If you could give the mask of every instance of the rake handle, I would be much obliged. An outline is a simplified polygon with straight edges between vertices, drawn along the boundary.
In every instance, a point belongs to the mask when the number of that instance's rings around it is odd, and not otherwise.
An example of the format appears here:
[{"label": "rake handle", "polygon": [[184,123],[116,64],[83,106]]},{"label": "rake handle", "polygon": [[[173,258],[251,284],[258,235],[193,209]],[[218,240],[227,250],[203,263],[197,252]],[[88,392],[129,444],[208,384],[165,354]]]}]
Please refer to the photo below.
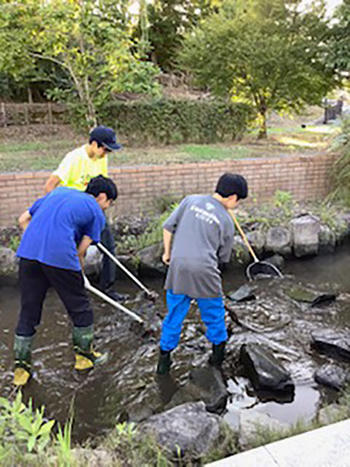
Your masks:
[{"label": "rake handle", "polygon": [[106,302],[123,312],[134,319],[140,323],[144,323],[144,320],[141,318],[135,313],[130,310],[124,306],[120,304],[96,288],[91,285],[88,279],[84,275],[84,285],[86,289],[96,295],[102,299]]},{"label": "rake handle", "polygon": [[236,227],[240,234],[243,240],[255,262],[259,262],[259,260],[254,251],[249,243],[247,238],[241,227],[238,222],[234,214],[231,210],[228,210],[228,211],[234,222]]},{"label": "rake handle", "polygon": [[139,281],[119,260],[101,243],[99,241],[96,246],[106,255],[121,269],[138,285],[141,289],[147,293],[147,295],[151,295],[151,293],[144,284]]}]

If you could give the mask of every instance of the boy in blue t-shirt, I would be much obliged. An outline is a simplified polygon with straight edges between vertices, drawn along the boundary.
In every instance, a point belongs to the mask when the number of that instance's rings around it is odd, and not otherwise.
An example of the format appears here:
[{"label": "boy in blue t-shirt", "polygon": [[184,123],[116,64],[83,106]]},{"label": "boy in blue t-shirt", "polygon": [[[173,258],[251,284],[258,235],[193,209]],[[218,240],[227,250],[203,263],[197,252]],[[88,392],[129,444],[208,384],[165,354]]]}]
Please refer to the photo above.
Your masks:
[{"label": "boy in blue t-shirt", "polygon": [[91,368],[96,364],[104,362],[108,355],[95,352],[92,347],[93,333],[93,312],[85,289],[82,270],[85,253],[92,242],[99,242],[105,223],[104,212],[118,196],[117,187],[111,179],[100,175],[91,179],[85,192],[69,188],[60,187],[38,200],[20,216],[19,223],[24,233],[16,255],[20,258],[19,269],[19,278],[21,298],[21,308],[14,341],[15,365],[14,384],[20,386],[26,384],[31,375],[31,347],[36,328],[40,323],[43,304],[48,288],[52,286],[60,297],[73,323],[73,342],[76,355],[75,369],[80,370]]}]

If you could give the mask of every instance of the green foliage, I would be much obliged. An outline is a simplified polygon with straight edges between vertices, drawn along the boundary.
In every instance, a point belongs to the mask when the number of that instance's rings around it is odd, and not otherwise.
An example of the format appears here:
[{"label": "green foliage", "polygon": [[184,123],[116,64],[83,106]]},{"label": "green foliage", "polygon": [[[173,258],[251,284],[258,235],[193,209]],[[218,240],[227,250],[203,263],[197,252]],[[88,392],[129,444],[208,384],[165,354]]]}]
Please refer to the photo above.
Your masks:
[{"label": "green foliage", "polygon": [[341,200],[345,205],[350,206],[350,118],[348,118],[343,120],[342,127],[342,133],[341,138],[338,138],[338,147],[341,151],[341,155],[335,164],[333,172],[333,183],[334,189],[328,198],[330,200]]},{"label": "green foliage", "polygon": [[108,125],[117,129],[119,134],[126,136],[128,144],[148,144],[152,143],[177,144],[185,142],[200,143],[208,143],[230,141],[242,136],[253,116],[251,108],[244,104],[230,104],[222,100],[208,101],[189,101],[158,99],[160,100],[140,101],[128,103],[112,103],[100,108],[98,113],[99,119]]},{"label": "green foliage", "polygon": [[297,435],[318,428],[322,425],[316,421],[310,422],[306,422],[303,420],[298,420],[295,424],[288,428],[277,431],[262,425],[257,424],[255,434],[251,439],[249,443],[249,448],[251,449],[277,441],[283,439]]},{"label": "green foliage", "polygon": [[11,237],[10,238],[8,244],[8,248],[12,249],[13,251],[17,251],[18,247],[19,247],[20,241],[21,239],[19,235],[15,235]]},{"label": "green foliage", "polygon": [[148,4],[148,36],[152,49],[152,58],[163,70],[168,71],[176,68],[176,58],[177,52],[180,47],[185,32],[190,30],[209,14],[214,11],[221,2],[221,0],[156,0]]},{"label": "green foliage", "polygon": [[350,3],[348,0],[344,0],[337,8],[334,14],[335,21],[333,21],[331,31],[328,61],[330,66],[340,72],[349,72],[350,68],[350,46],[349,42],[350,32]]},{"label": "green foliage", "polygon": [[28,458],[27,454],[36,453],[41,455],[50,442],[51,438],[51,431],[55,422],[54,420],[46,421],[44,414],[44,407],[33,411],[31,400],[27,408],[22,401],[22,395],[19,390],[13,403],[2,397],[0,399],[0,462],[4,462],[9,459],[14,458]]},{"label": "green foliage", "polygon": [[145,248],[156,244],[162,242],[163,238],[163,229],[162,225],[170,214],[176,209],[177,205],[176,203],[167,207],[167,210],[160,215],[155,217],[149,224],[146,229],[144,233],[139,236],[135,237],[128,237],[123,239],[121,243],[117,243],[117,248],[119,252],[125,253],[129,253],[131,252],[136,253],[141,250]]},{"label": "green foliage", "polygon": [[210,16],[191,32],[187,34],[179,58],[183,69],[192,73],[200,86],[210,89],[216,96],[231,96],[234,101],[246,102],[254,105],[260,120],[260,137],[266,137],[266,114],[270,109],[279,112],[290,110],[300,111],[305,104],[319,104],[322,98],[336,83],[333,72],[324,62],[327,46],[326,39],[328,31],[328,25],[325,19],[325,10],[322,2],[308,10],[299,8],[301,1],[267,0],[226,0],[218,13]]},{"label": "green foliage", "polygon": [[71,442],[72,424],[73,420],[72,418],[68,421],[62,429],[62,425],[58,425],[58,432],[56,436],[56,440],[57,446],[56,450],[58,457],[60,467],[71,467],[73,463],[72,453],[71,448]]},{"label": "green foliage", "polygon": [[171,457],[169,452],[158,444],[151,436],[140,435],[137,431],[134,423],[123,423],[116,425],[116,427],[103,442],[103,447],[114,452],[117,459],[116,466],[122,466],[129,465],[142,466],[151,465],[157,467],[165,467],[175,465],[168,459]]},{"label": "green foliage", "polygon": [[291,193],[286,191],[278,190],[276,190],[274,197],[274,205],[282,210],[284,216],[287,218],[291,217],[293,212],[294,204],[293,197]]},{"label": "green foliage", "polygon": [[159,70],[150,62],[144,61],[137,44],[132,38],[132,28],[131,17],[128,12],[131,2],[127,0],[116,2],[109,0],[86,0],[79,2],[68,0],[57,0],[53,2],[38,2],[34,0],[26,0],[19,3],[8,2],[0,10],[0,69],[18,80],[36,81],[43,62],[53,64],[57,69],[64,73],[64,77],[58,86],[48,86],[48,96],[53,99],[69,103],[74,110],[84,116],[88,124],[96,124],[96,107],[110,101],[112,94],[127,91],[141,93],[157,93],[158,87],[153,79]]}]

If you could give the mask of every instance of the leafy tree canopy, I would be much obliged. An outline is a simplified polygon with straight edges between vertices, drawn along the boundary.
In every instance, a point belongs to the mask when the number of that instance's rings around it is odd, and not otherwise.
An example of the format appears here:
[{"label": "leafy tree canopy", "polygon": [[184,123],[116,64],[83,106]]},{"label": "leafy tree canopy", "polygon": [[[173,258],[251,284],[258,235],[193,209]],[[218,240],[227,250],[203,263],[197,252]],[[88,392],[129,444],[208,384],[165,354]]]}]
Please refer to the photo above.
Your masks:
[{"label": "leafy tree canopy", "polygon": [[185,32],[190,30],[209,14],[217,10],[217,8],[222,2],[222,0],[155,0],[149,4],[147,9],[148,31],[148,36],[152,49],[152,59],[165,71],[173,71],[176,67],[176,56],[184,36]]},{"label": "leafy tree canopy", "polygon": [[122,0],[118,2],[111,0],[57,0],[50,2],[43,0],[22,0],[18,2],[2,1],[0,12],[0,70],[4,71],[17,80],[31,80],[37,78],[42,63],[52,63],[65,73],[65,81],[49,91],[49,95],[53,98],[79,104],[81,111],[89,123],[96,124],[96,109],[111,99],[114,93],[129,91],[140,93],[150,93],[157,92],[157,86],[153,80],[158,71],[151,63],[143,60],[138,48],[138,44],[132,38],[132,25],[129,15],[130,0]]},{"label": "leafy tree canopy", "polygon": [[336,71],[346,74],[349,80],[350,66],[350,0],[344,0],[335,11],[331,33],[330,49],[329,62],[331,66],[333,66]]},{"label": "leafy tree canopy", "polygon": [[179,58],[182,67],[193,74],[198,84],[209,89],[217,96],[229,96],[234,100],[244,101],[253,104],[261,120],[259,137],[266,137],[266,114],[268,110],[282,111],[291,110],[299,110],[306,104],[318,104],[323,96],[336,84],[332,69],[325,64],[325,59],[329,29],[325,16],[324,2],[320,1],[313,4],[307,12],[300,10],[301,0],[288,1],[280,0],[227,0],[223,5],[219,12],[210,16],[186,36]]}]

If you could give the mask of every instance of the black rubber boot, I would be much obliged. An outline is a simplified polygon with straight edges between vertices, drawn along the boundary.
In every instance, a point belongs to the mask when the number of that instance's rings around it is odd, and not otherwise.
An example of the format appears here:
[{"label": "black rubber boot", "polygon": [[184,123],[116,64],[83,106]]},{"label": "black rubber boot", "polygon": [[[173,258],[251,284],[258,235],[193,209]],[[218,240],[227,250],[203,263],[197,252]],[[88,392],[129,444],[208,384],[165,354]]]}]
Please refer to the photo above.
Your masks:
[{"label": "black rubber boot", "polygon": [[92,368],[97,364],[101,364],[106,362],[108,358],[108,353],[103,354],[95,351],[92,346],[93,336],[93,325],[85,327],[73,327],[73,342],[75,354],[75,370],[86,370]]},{"label": "black rubber boot", "polygon": [[111,288],[108,288],[101,291],[104,293],[113,300],[117,302],[122,303],[128,300],[131,297],[127,294],[121,294]]},{"label": "black rubber boot", "polygon": [[170,351],[164,351],[160,349],[159,357],[158,362],[156,373],[159,375],[164,375],[168,374],[171,366],[171,362]]},{"label": "black rubber boot", "polygon": [[31,376],[31,348],[33,340],[33,336],[21,336],[15,335],[14,345],[15,363],[15,367],[13,383],[17,386],[22,386],[27,383]]},{"label": "black rubber boot", "polygon": [[225,351],[226,341],[223,342],[217,345],[213,344],[212,347],[212,353],[209,359],[209,364],[216,367],[220,367],[222,364],[224,360],[225,356]]}]

